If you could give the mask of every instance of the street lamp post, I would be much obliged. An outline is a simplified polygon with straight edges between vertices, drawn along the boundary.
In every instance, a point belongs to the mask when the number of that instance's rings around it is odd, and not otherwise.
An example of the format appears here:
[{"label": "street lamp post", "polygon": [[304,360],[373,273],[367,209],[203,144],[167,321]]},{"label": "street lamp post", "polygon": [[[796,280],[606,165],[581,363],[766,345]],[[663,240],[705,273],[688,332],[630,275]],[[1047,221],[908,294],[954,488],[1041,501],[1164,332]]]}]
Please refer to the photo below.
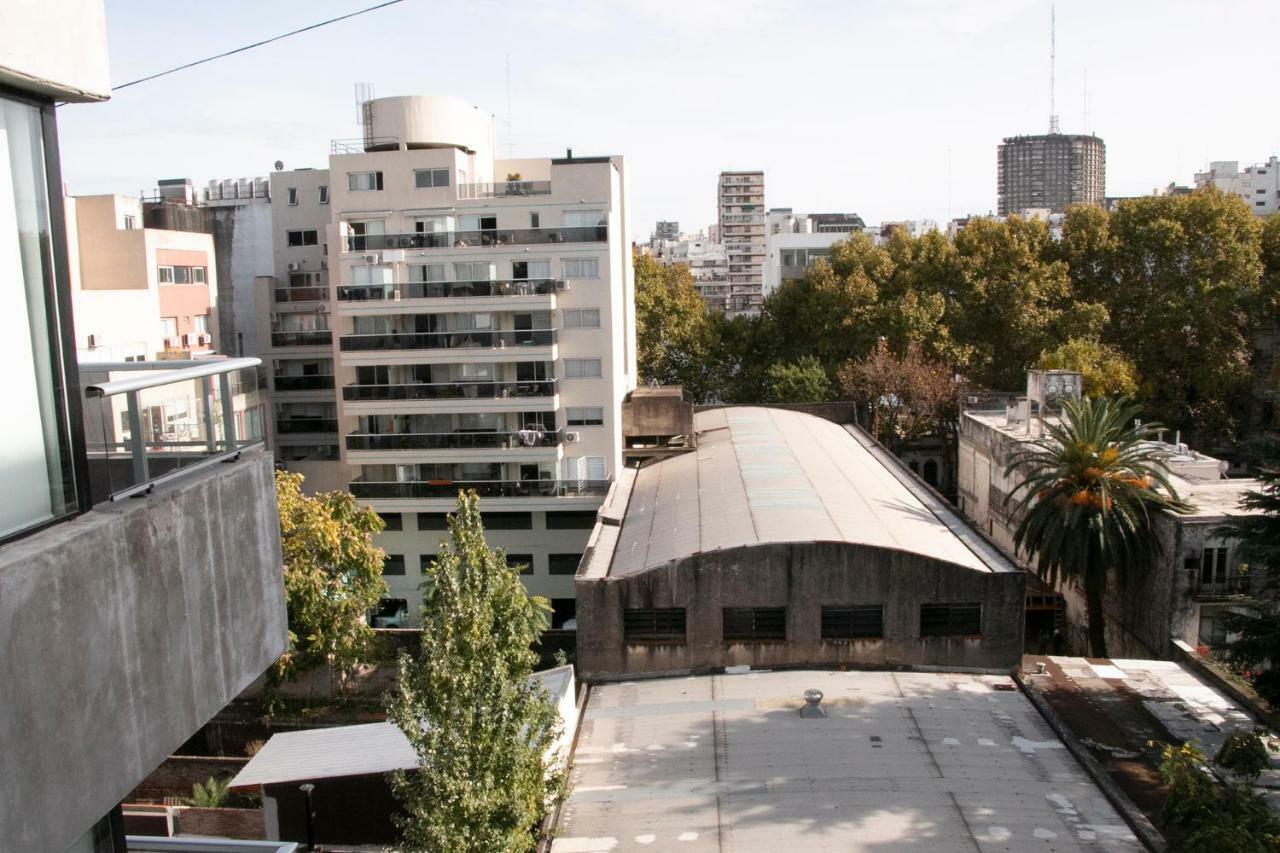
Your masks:
[{"label": "street lamp post", "polygon": [[315,787],[313,783],[306,783],[299,786],[299,790],[303,793],[305,800],[306,838],[306,842],[308,853],[314,852],[314,838],[312,794]]}]

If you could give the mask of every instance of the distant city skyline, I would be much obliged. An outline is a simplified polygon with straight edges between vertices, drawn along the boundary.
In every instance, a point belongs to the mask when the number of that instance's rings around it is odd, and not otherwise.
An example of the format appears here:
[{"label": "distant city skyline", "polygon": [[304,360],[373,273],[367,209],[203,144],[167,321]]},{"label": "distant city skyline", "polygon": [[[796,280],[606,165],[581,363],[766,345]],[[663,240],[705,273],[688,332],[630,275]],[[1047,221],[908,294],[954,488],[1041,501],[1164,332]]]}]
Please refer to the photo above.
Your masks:
[{"label": "distant city skyline", "polygon": [[[437,6],[413,0],[119,92],[107,105],[59,109],[63,175],[70,193],[139,193],[163,178],[209,179],[267,175],[277,159],[289,168],[326,166],[331,138],[357,137],[354,84],[371,83],[376,95],[439,94],[461,98],[496,116],[501,155],[620,154],[627,156],[633,239],[645,239],[657,220],[676,220],[693,232],[716,220],[716,180],[722,170],[762,169],[767,178],[766,206],[857,213],[867,221],[948,218],[996,210],[996,148],[1004,136],[1047,132],[1049,119],[1048,0],[935,0],[787,3],[745,8],[728,0],[528,3],[509,7],[493,0],[470,3],[464,15],[484,27],[443,27]],[[1280,123],[1270,119],[1262,92],[1271,72],[1269,50],[1244,47],[1236,35],[1276,31],[1280,7],[1262,1],[1216,6],[1191,2],[1081,3],[1057,7],[1057,107],[1063,133],[1096,132],[1107,144],[1107,196],[1146,194],[1173,181],[1186,185],[1211,160],[1264,161],[1280,149]],[[228,3],[175,11],[171,4],[142,0],[108,14],[113,80],[116,84],[363,7],[361,2]]]}]

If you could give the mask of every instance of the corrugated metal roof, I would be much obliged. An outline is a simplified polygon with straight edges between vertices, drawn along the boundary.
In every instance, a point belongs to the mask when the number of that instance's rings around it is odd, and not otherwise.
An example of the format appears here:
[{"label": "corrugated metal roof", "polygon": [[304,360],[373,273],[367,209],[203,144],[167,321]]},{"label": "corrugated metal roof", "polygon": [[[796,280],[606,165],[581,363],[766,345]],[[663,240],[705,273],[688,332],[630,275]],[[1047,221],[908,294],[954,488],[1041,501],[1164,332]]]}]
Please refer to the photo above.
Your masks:
[{"label": "corrugated metal roof", "polygon": [[733,407],[698,413],[694,421],[698,432],[698,450],[641,468],[636,477],[610,569],[612,576],[637,572],[706,551],[765,543],[839,541],[912,552],[982,571],[1012,570],[988,549],[969,547],[953,512],[920,489],[907,488],[905,471],[892,472],[887,466],[900,464],[878,457],[841,426],[804,413],[760,407]]}]

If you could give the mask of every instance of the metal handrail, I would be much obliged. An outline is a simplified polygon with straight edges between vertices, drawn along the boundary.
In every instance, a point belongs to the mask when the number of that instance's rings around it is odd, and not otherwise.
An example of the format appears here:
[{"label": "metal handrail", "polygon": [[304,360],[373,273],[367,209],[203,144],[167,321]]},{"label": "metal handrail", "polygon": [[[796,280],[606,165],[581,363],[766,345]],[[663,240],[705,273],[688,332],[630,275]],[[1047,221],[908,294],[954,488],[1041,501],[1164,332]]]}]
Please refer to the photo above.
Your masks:
[{"label": "metal handrail", "polygon": [[[87,397],[105,397],[125,393],[140,391],[185,380],[227,374],[238,370],[260,366],[263,361],[255,356],[223,359],[212,359],[205,362],[183,361],[184,366],[173,370],[167,370],[163,367],[149,365],[145,362],[130,362],[127,367],[107,367],[108,370],[136,369],[162,371],[160,376],[139,377],[87,385],[85,391]],[[163,361],[153,365],[164,365]]]}]

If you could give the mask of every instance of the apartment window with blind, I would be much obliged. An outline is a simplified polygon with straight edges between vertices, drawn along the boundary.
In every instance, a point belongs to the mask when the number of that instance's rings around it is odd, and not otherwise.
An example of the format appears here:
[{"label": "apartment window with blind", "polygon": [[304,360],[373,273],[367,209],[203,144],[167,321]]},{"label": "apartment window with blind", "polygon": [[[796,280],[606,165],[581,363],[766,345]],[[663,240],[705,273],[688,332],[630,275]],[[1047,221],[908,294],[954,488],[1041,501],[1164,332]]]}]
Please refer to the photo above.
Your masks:
[{"label": "apartment window with blind", "polygon": [[414,171],[415,181],[415,188],[433,188],[448,187],[450,183],[449,178],[449,169],[419,169]]},{"label": "apartment window with blind", "polygon": [[561,259],[562,278],[571,279],[594,279],[599,278],[599,262],[597,258],[578,258],[574,259]]},{"label": "apartment window with blind", "polygon": [[398,554],[387,554],[383,566],[382,574],[385,576],[404,576],[406,573],[404,555]]},{"label": "apartment window with blind", "polygon": [[297,206],[299,202],[298,193],[298,189],[294,187],[288,187],[287,192],[288,206]]},{"label": "apartment window with blind", "polygon": [[318,234],[317,230],[311,229],[303,230],[287,230],[287,245],[291,247],[310,246],[317,245],[318,239]]},{"label": "apartment window with blind", "polygon": [[602,374],[602,364],[600,359],[564,359],[565,379],[586,378],[600,378]]},{"label": "apartment window with blind", "polygon": [[920,617],[920,637],[965,636],[981,636],[981,604],[925,604],[921,606]]},{"label": "apartment window with blind", "polygon": [[600,310],[596,308],[584,308],[580,309],[563,309],[563,328],[600,328]]},{"label": "apartment window with blind", "polygon": [[685,642],[687,634],[686,621],[686,610],[682,608],[624,608],[623,613],[623,628],[624,640],[631,642]]},{"label": "apartment window with blind", "polygon": [[727,642],[748,642],[786,640],[786,612],[785,608],[723,608],[722,638]]},{"label": "apartment window with blind", "polygon": [[349,185],[349,191],[374,191],[383,189],[383,175],[381,171],[362,172],[348,173]]},{"label": "apartment window with blind", "polygon": [[318,187],[318,201],[320,205],[328,204],[329,202],[328,186],[322,185]]},{"label": "apartment window with blind", "polygon": [[823,606],[821,612],[821,638],[831,640],[874,639],[883,638],[883,607],[877,606]]},{"label": "apartment window with blind", "polygon": [[602,407],[567,407],[567,426],[591,426],[604,425],[604,411]]}]

